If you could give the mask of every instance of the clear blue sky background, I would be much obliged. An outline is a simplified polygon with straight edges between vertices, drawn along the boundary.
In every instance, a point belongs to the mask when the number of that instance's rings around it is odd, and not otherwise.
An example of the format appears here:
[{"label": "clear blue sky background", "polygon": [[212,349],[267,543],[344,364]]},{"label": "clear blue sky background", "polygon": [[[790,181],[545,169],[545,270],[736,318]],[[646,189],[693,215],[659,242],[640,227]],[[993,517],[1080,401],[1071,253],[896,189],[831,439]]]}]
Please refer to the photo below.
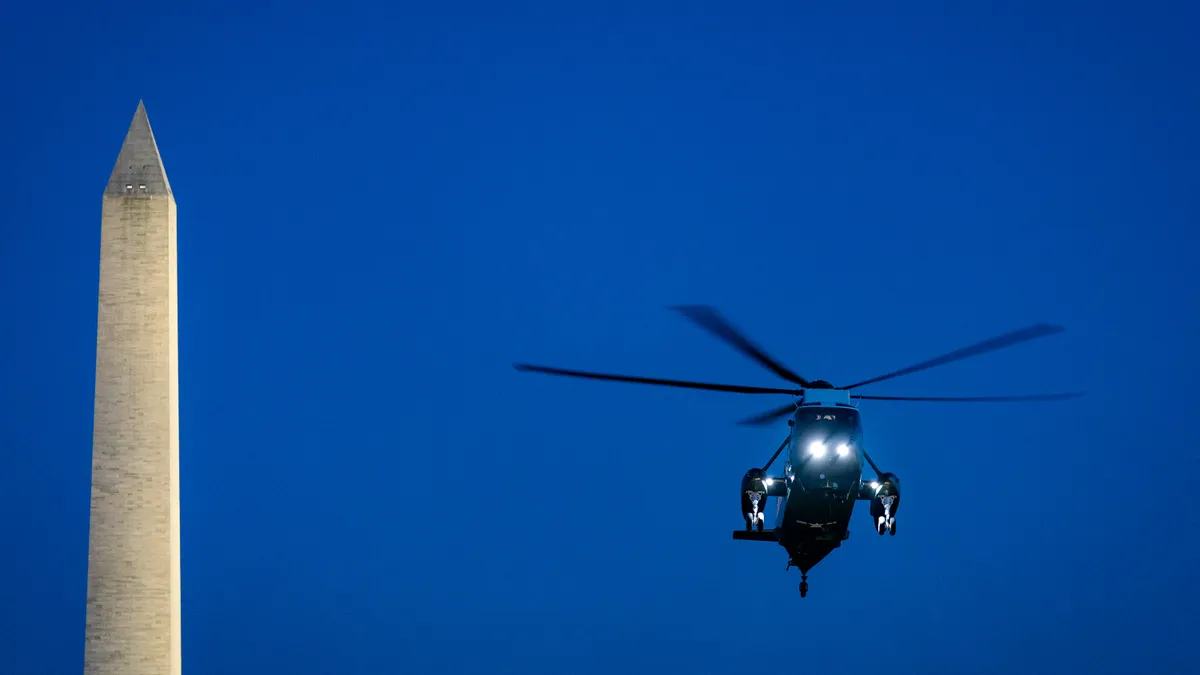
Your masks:
[{"label": "clear blue sky background", "polygon": [[[6,675],[72,675],[82,670],[100,196],[138,99],[144,97],[179,205],[184,672],[219,674],[493,673],[844,672],[883,667],[894,673],[1188,673],[1197,621],[1196,462],[1198,130],[1196,11],[1185,4],[867,3],[853,15],[773,1],[650,5],[407,3],[108,5],[5,9],[0,25],[3,143],[0,268],[0,669]],[[712,303],[803,375],[849,383],[1039,319],[1066,324],[1066,334],[873,387],[875,394],[1003,394],[1085,389],[1089,397],[1068,403],[969,405],[878,403],[863,405],[871,454],[905,481],[898,537],[875,537],[864,508],[855,513],[850,541],[814,570],[803,602],[778,546],[733,541],[740,474],[768,457],[787,428],[743,429],[731,423],[778,399],[558,379],[513,372],[513,360],[770,386],[778,380],[663,308],[679,302]]]}]

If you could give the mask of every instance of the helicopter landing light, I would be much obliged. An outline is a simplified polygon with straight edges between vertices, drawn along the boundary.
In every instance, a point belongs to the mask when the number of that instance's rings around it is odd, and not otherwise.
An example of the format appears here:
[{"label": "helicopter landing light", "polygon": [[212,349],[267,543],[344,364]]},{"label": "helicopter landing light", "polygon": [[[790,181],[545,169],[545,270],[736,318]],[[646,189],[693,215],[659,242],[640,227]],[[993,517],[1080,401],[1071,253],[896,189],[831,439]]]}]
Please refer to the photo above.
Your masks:
[{"label": "helicopter landing light", "polygon": [[820,441],[813,441],[809,446],[809,453],[816,458],[820,458],[824,456],[826,449],[825,444]]},{"label": "helicopter landing light", "polygon": [[850,449],[849,445],[845,443],[840,443],[837,448],[837,453],[839,457],[846,457],[850,453]]}]

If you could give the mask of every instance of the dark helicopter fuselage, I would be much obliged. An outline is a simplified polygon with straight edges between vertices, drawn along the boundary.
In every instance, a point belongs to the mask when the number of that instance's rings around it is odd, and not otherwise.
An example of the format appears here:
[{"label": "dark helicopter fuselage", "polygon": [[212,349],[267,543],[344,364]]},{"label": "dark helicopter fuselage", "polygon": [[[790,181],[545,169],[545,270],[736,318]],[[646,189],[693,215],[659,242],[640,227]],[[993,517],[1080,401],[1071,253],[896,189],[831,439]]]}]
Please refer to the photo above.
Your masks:
[{"label": "dark helicopter fuselage", "polygon": [[771,491],[781,498],[775,529],[779,544],[787,550],[794,565],[806,573],[847,537],[849,523],[856,501],[862,493],[863,460],[862,455],[863,431],[858,410],[849,405],[818,402],[799,406],[793,418],[781,490]]},{"label": "dark helicopter fuselage", "polygon": [[[887,500],[887,517],[893,522],[899,499],[898,479],[888,473],[883,482],[864,480],[865,454],[863,426],[858,409],[851,404],[844,391],[810,391],[792,416],[782,476],[770,477],[762,469],[752,469],[743,480],[743,495],[749,490],[765,490],[767,496],[780,498],[772,531],[734,534],[738,538],[775,541],[789,553],[789,566],[798,567],[804,575],[849,536],[849,523],[857,500],[870,500],[873,521],[884,512],[883,500]],[[743,512],[747,502],[743,496]]]}]

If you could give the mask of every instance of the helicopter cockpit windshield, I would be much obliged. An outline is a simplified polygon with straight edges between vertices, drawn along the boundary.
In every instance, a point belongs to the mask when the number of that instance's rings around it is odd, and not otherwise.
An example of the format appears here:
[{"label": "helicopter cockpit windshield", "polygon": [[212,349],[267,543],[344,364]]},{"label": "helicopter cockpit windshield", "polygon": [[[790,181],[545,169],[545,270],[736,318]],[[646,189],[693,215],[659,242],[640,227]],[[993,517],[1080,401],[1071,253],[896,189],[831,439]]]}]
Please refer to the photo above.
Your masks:
[{"label": "helicopter cockpit windshield", "polygon": [[813,442],[843,444],[852,444],[860,441],[859,419],[857,410],[845,408],[817,408],[807,409],[801,408],[796,415],[794,423],[797,437],[804,447]]}]

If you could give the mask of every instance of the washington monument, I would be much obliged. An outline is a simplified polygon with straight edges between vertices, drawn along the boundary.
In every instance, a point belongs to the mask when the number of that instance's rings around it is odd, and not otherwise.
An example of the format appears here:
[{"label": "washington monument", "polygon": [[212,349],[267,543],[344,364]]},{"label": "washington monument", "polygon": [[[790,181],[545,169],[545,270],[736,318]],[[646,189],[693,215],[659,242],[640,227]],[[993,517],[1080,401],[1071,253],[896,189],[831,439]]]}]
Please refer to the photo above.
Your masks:
[{"label": "washington monument", "polygon": [[102,206],[93,446],[84,675],[180,675],[181,669],[178,359],[176,245],[176,205],[143,104],[139,102],[106,188]]}]

